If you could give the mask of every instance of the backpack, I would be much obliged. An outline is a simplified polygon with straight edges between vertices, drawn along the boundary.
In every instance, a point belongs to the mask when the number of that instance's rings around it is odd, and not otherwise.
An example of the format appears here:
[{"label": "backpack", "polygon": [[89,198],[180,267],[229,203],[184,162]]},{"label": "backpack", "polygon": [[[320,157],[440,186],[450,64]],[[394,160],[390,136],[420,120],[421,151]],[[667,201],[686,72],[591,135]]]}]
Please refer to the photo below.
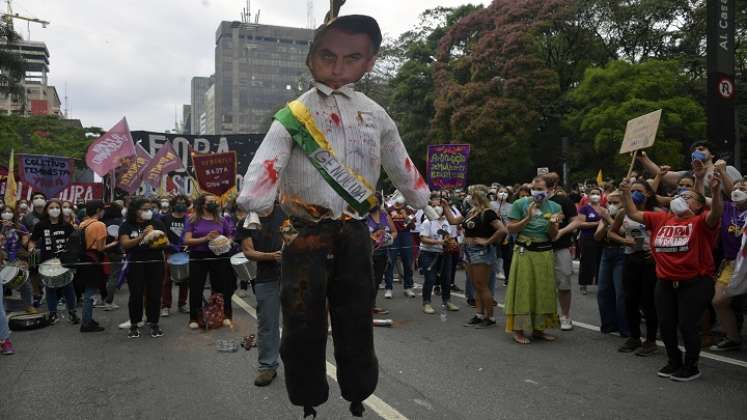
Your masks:
[{"label": "backpack", "polygon": [[69,236],[64,249],[60,254],[59,257],[63,266],[73,265],[78,262],[85,261],[86,257],[86,253],[85,230],[87,227],[82,229],[76,228]]},{"label": "backpack", "polygon": [[218,293],[214,293],[209,298],[206,304],[198,316],[197,322],[200,328],[209,329],[216,329],[221,327],[225,318],[224,311],[224,298],[222,294]]}]

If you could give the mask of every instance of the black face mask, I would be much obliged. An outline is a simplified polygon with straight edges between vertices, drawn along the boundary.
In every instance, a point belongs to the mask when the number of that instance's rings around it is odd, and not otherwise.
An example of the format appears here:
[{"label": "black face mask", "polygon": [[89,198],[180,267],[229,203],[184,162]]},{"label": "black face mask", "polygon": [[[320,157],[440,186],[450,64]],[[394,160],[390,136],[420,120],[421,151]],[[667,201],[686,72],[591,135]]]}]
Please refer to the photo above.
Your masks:
[{"label": "black face mask", "polygon": [[186,205],[182,204],[176,204],[174,207],[174,212],[181,213],[186,212],[187,208]]},{"label": "black face mask", "polygon": [[218,211],[219,207],[220,206],[216,203],[212,203],[212,202],[205,205],[206,209],[210,212],[214,212]]}]

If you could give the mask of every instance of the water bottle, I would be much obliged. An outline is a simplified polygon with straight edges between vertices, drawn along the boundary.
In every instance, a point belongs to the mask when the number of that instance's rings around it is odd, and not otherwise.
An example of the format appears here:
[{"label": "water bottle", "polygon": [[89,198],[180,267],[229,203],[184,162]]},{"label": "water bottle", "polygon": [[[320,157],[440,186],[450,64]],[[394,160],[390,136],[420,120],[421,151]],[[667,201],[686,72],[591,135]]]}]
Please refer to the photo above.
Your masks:
[{"label": "water bottle", "polygon": [[440,318],[442,322],[446,322],[447,318],[447,309],[445,304],[442,304],[440,307]]}]

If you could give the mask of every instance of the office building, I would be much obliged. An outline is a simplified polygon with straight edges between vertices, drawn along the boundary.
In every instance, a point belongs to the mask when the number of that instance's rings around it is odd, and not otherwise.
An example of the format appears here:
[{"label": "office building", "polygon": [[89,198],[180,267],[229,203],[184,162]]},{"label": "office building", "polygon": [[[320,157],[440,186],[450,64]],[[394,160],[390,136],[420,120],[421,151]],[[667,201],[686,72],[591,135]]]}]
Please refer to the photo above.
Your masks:
[{"label": "office building", "polygon": [[23,87],[23,95],[16,98],[6,95],[0,95],[0,113],[6,114],[29,115],[52,115],[61,116],[61,103],[56,87],[48,85],[49,61],[49,52],[45,43],[36,41],[17,40],[10,44],[6,42],[0,43],[0,48],[17,54],[22,57],[25,65],[25,73],[21,83]]},{"label": "office building", "polygon": [[191,93],[190,91],[191,108],[190,119],[193,123],[190,132],[192,134],[206,134],[204,133],[200,133],[199,128],[200,130],[199,124],[193,122],[199,121],[200,115],[205,112],[204,103],[205,94],[214,80],[214,76],[209,77],[193,77],[191,81]]}]

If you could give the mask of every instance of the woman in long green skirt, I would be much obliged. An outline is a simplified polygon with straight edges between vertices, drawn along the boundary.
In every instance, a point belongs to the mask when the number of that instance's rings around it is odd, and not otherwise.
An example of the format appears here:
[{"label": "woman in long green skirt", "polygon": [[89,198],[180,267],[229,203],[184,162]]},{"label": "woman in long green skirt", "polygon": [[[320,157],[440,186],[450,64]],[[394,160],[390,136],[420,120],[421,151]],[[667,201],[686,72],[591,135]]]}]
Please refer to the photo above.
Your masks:
[{"label": "woman in long green skirt", "polygon": [[557,338],[545,333],[546,329],[556,328],[560,325],[556,307],[556,292],[554,274],[554,259],[551,240],[556,236],[562,216],[561,207],[556,203],[547,199],[547,188],[543,178],[537,177],[532,182],[532,196],[515,201],[509,216],[510,221],[508,227],[509,231],[517,235],[509,278],[509,283],[504,310],[506,317],[506,332],[511,333],[515,342],[528,345],[531,341],[524,331],[531,331],[531,338],[547,341],[553,341]]}]

